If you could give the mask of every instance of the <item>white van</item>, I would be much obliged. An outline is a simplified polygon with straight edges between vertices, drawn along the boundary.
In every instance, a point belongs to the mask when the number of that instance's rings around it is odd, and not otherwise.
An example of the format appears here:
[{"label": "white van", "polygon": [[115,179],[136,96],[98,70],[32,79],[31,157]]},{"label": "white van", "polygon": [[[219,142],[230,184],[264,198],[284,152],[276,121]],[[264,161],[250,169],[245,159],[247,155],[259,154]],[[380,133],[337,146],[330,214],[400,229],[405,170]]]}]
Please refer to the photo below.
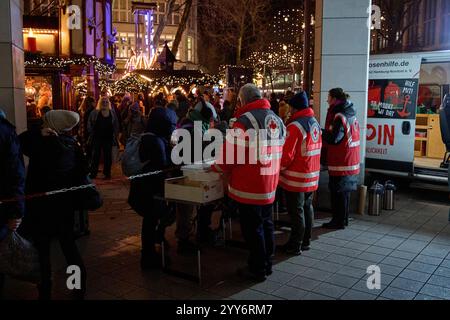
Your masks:
[{"label": "white van", "polygon": [[448,169],[440,167],[446,154],[446,149],[442,139],[440,127],[439,110],[444,96],[450,92],[450,51],[429,52],[382,55],[372,55],[370,59],[369,76],[369,96],[366,159],[366,171],[399,176],[407,176],[419,179],[442,183],[448,183]]}]

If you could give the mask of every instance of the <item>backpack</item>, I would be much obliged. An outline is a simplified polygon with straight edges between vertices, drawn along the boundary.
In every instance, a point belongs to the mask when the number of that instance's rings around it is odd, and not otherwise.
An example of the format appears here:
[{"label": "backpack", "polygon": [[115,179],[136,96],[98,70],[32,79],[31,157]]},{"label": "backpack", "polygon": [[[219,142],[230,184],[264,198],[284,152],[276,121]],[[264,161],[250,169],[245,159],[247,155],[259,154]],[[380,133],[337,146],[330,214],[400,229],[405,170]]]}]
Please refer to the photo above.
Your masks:
[{"label": "backpack", "polygon": [[135,135],[131,136],[128,140],[123,154],[121,160],[122,171],[124,175],[128,177],[142,173],[144,168],[149,162],[149,161],[142,162],[140,158],[140,148],[143,136],[148,135],[154,135],[151,133],[143,133],[145,134]]}]

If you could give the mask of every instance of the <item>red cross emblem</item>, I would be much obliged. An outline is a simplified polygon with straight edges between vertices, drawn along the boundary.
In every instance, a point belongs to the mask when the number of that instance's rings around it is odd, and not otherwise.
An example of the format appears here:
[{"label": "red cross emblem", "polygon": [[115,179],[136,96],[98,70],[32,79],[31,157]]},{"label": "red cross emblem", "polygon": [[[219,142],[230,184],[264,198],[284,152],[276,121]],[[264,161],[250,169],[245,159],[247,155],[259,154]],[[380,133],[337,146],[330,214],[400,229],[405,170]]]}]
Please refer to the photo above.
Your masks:
[{"label": "red cross emblem", "polygon": [[314,124],[312,128],[311,129],[311,133],[313,142],[315,143],[319,141],[320,133],[320,129],[318,125],[319,124]]},{"label": "red cross emblem", "polygon": [[279,123],[274,115],[268,115],[265,120],[265,127],[268,129],[270,138],[274,139],[278,139],[279,133],[280,132]]}]

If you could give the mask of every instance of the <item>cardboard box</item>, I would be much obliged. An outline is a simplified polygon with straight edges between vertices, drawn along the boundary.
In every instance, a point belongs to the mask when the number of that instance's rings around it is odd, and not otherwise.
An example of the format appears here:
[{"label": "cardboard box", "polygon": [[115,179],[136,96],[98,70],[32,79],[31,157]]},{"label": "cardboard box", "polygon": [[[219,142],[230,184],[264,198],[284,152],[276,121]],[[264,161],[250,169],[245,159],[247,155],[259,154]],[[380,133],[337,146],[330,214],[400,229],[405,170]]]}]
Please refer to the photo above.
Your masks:
[{"label": "cardboard box", "polygon": [[177,177],[179,178],[167,179],[165,182],[165,198],[167,199],[178,200],[201,204],[208,203],[220,199],[224,197],[224,189],[222,180],[208,181],[193,181],[186,177]]}]

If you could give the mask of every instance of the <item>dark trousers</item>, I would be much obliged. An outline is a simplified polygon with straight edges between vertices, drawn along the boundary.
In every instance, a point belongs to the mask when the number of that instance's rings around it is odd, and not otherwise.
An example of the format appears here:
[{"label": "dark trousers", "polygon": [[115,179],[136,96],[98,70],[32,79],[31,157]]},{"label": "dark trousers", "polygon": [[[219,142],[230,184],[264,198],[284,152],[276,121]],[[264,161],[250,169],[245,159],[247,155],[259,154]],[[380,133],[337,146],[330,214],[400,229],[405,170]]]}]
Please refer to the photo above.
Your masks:
[{"label": "dark trousers", "polygon": [[96,177],[97,176],[101,153],[103,153],[103,160],[104,164],[103,171],[104,175],[108,177],[111,176],[112,158],[112,139],[99,139],[93,138],[92,151],[91,176]]},{"label": "dark trousers", "polygon": [[141,240],[142,246],[142,259],[158,259],[160,258],[156,255],[155,244],[159,243],[164,240],[165,228],[173,224],[174,218],[174,208],[168,207],[164,201],[157,200],[153,200],[153,207],[151,212],[146,213],[143,217]]},{"label": "dark trousers", "polygon": [[33,236],[34,243],[39,255],[39,259],[41,271],[41,282],[38,287],[39,291],[39,299],[44,300],[51,299],[51,289],[52,285],[51,276],[52,272],[51,267],[51,252],[50,250],[52,239],[56,238],[60,245],[68,266],[74,265],[79,267],[81,272],[81,289],[75,291],[81,298],[86,291],[86,271],[83,260],[80,254],[76,244],[73,230],[74,228],[73,220],[67,218],[67,221],[60,222],[53,232],[42,232],[38,233]]},{"label": "dark trousers", "polygon": [[314,215],[312,201],[313,203],[313,193],[290,192],[286,191],[287,207],[291,222],[291,231],[289,243],[296,246],[309,246],[311,240]]},{"label": "dark trousers", "polygon": [[333,217],[332,218],[332,222],[339,225],[348,225],[349,211],[351,191],[347,191],[339,192],[340,191],[331,190],[331,204]]},{"label": "dark trousers", "polygon": [[265,275],[266,272],[272,268],[272,258],[275,250],[274,227],[272,216],[273,205],[266,205],[262,206],[241,204],[240,202],[239,207],[241,227],[243,236],[248,246],[250,252],[248,262],[250,272],[260,275]]},{"label": "dark trousers", "polygon": [[0,300],[4,299],[3,298],[5,282],[5,275],[0,273]]}]

